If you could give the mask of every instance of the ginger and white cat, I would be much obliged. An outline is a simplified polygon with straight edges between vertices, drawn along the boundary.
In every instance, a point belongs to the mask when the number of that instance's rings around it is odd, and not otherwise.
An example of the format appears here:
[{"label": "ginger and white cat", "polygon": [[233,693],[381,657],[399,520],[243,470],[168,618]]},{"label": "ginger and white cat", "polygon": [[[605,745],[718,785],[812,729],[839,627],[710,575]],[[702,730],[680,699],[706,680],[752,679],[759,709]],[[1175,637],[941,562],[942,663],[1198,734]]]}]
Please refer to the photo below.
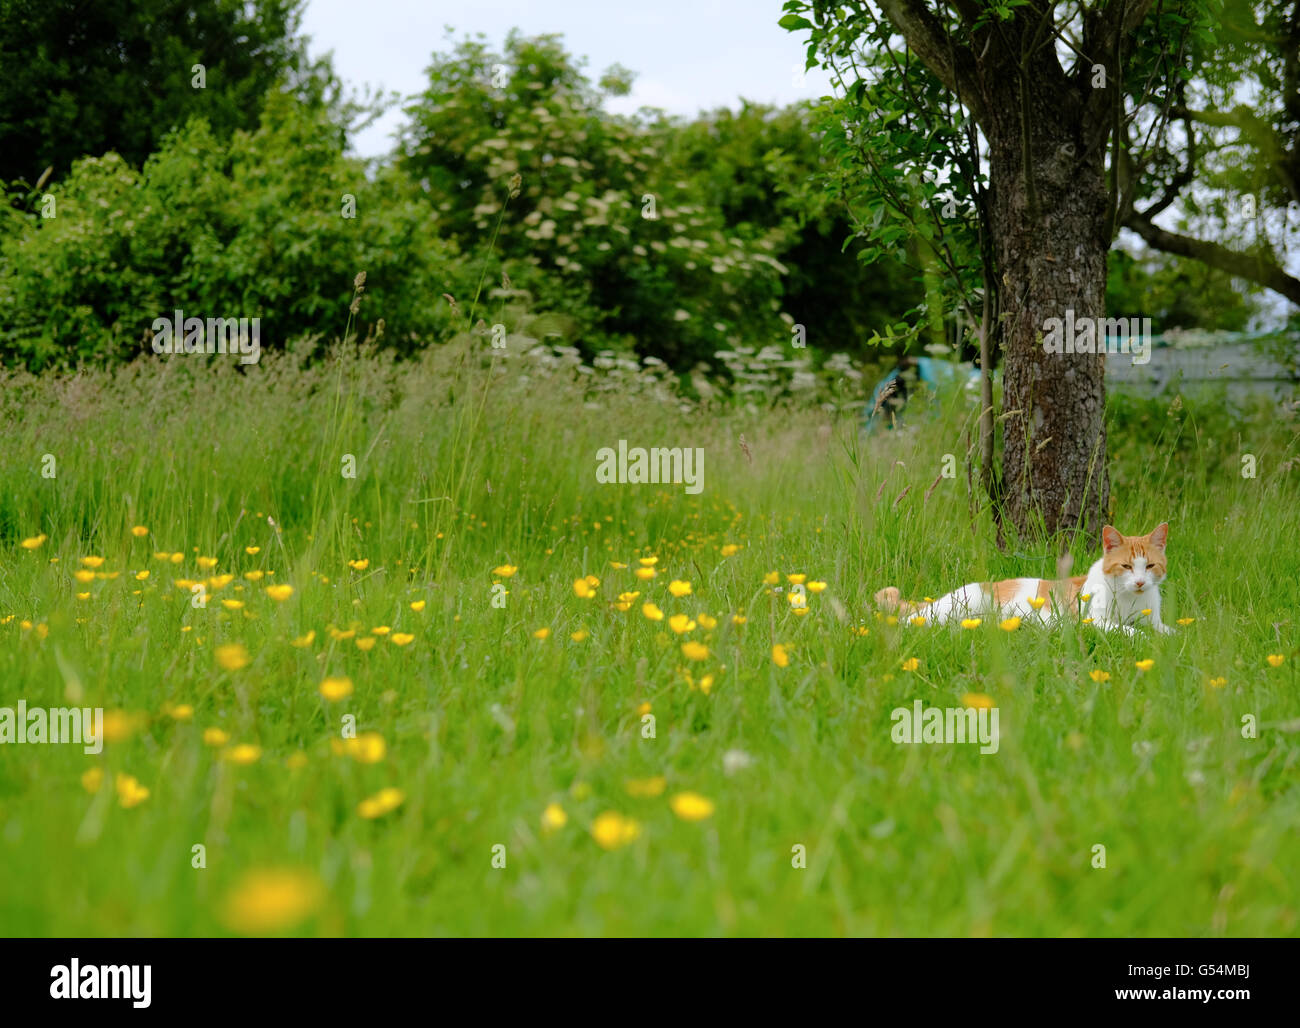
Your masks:
[{"label": "ginger and white cat", "polygon": [[1174,630],[1162,623],[1159,587],[1168,573],[1165,549],[1169,525],[1163,522],[1146,536],[1123,536],[1108,524],[1102,529],[1103,554],[1085,574],[1056,582],[1032,577],[968,584],[932,602],[920,604],[902,600],[898,589],[890,586],[875,593],[877,605],[913,619],[914,624],[940,624],[985,615],[1049,621],[1078,608],[1082,618],[1102,629],[1120,629],[1132,635],[1135,625],[1146,622],[1158,633],[1169,634]]}]

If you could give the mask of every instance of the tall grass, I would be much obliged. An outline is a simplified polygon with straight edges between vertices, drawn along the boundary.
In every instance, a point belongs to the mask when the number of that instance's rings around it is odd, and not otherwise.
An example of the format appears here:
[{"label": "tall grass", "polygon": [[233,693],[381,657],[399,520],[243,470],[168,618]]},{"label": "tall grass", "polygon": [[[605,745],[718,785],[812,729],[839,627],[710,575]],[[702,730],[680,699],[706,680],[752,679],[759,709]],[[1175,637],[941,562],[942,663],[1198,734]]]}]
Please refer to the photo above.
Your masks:
[{"label": "tall grass", "polygon": [[[963,478],[939,478],[944,453],[961,453],[968,410],[952,408],[902,431],[860,438],[857,413],[846,401],[739,404],[684,396],[662,372],[579,368],[573,355],[501,359],[470,334],[411,363],[345,347],[322,354],[270,354],[249,374],[219,360],[178,357],[61,377],[7,376],[0,393],[0,672],[5,704],[104,706],[114,734],[99,757],[72,746],[0,745],[0,923],[12,934],[762,934],[1248,935],[1295,934],[1300,702],[1297,696],[1297,425],[1276,415],[1233,422],[1189,402],[1169,420],[1119,399],[1111,421],[1116,526],[1131,534],[1172,522],[1165,619],[1195,618],[1171,637],[1103,635],[1084,626],[918,630],[877,619],[870,596],[885,583],[920,597],[980,578],[1053,573],[1055,554],[1034,548],[1001,553]],[[985,694],[1000,708],[1001,748],[894,745],[889,711],[913,702],[956,707]],[[596,450],[628,445],[703,447],[706,490],[595,483]],[[368,764],[343,745],[344,714],[385,740],[383,759]],[[637,822],[636,838],[606,851],[590,831],[606,810]],[[785,596],[789,572],[827,583],[798,617]],[[670,798],[687,790],[713,802],[712,815],[695,822],[675,816]],[[359,803],[391,786],[404,802],[382,818],[361,817]],[[698,621],[685,636],[641,613],[645,602]],[[325,676],[351,678],[355,694],[330,703],[317,690]],[[113,782],[125,772],[151,793],[124,808]],[[256,874],[286,870],[273,894],[298,901],[269,902]],[[242,644],[250,663],[228,671],[215,652]],[[92,582],[72,577],[86,555],[106,558]],[[255,763],[230,760],[236,743],[259,745]],[[210,585],[205,608],[176,579]],[[655,578],[634,579],[638,558],[654,556]],[[1241,478],[1241,452],[1257,456],[1258,478]],[[580,598],[574,579],[596,576],[596,598]],[[683,656],[687,638],[708,646],[703,662]],[[562,808],[565,825],[544,829],[543,810]],[[81,783],[91,767],[106,771],[97,793]],[[264,592],[271,582],[295,587],[281,603]],[[691,595],[673,597],[669,581],[690,581]],[[1076,544],[1076,571],[1097,557]],[[229,742],[205,745],[214,726]]]}]

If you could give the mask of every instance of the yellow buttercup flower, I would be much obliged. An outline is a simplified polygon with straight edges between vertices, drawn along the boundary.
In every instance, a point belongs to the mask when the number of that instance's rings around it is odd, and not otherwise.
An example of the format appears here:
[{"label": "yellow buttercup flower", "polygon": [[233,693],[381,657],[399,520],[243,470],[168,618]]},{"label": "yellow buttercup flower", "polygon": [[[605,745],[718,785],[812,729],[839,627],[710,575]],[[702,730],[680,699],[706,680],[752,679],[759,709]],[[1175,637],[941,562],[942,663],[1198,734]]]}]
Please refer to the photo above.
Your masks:
[{"label": "yellow buttercup flower", "polygon": [[98,792],[102,786],[104,775],[103,767],[95,766],[83,773],[80,780],[83,787],[86,791],[93,794]]},{"label": "yellow buttercup flower", "polygon": [[138,581],[144,581],[150,577],[150,572],[147,570],[141,570],[135,574],[134,578]]},{"label": "yellow buttercup flower", "polygon": [[692,641],[683,644],[681,648],[682,653],[688,660],[695,661],[702,661],[708,658],[709,654],[708,648],[702,644],[697,642]]},{"label": "yellow buttercup flower", "polygon": [[325,677],[319,687],[320,695],[330,701],[339,701],[353,694],[354,687],[350,677]]},{"label": "yellow buttercup flower", "polygon": [[1276,668],[1282,665],[1285,660],[1285,656],[1281,654],[1269,654],[1266,658],[1268,664],[1272,667]]},{"label": "yellow buttercup flower", "polygon": [[405,798],[404,793],[399,789],[390,787],[384,789],[372,796],[362,801],[358,806],[358,813],[361,817],[372,820],[383,816],[401,806]]},{"label": "yellow buttercup flower", "polygon": [[1135,662],[1135,666],[1138,670],[1147,671],[1154,667],[1155,663],[1154,659],[1147,658]]},{"label": "yellow buttercup flower", "polygon": [[827,588],[827,583],[823,581],[808,581],[806,588],[813,593],[819,593],[823,591]]},{"label": "yellow buttercup flower", "polygon": [[612,811],[608,811],[597,816],[590,827],[591,835],[598,845],[607,850],[612,850],[629,844],[640,835],[640,825],[634,820]]},{"label": "yellow buttercup flower", "polygon": [[995,705],[991,697],[982,693],[967,693],[963,695],[961,702],[962,706],[966,708],[983,709],[992,709]]},{"label": "yellow buttercup flower", "polygon": [[1021,618],[1017,616],[1013,616],[1000,622],[999,627],[1003,630],[1009,632],[1017,631],[1021,624]]},{"label": "yellow buttercup flower", "polygon": [[692,591],[692,587],[690,582],[682,580],[674,580],[669,583],[669,591],[674,597],[679,598],[690,595]]},{"label": "yellow buttercup flower", "polygon": [[271,599],[277,602],[283,602],[289,599],[293,594],[294,590],[293,586],[286,584],[279,584],[266,587],[265,592]]},{"label": "yellow buttercup flower", "polygon": [[706,630],[711,630],[715,628],[717,624],[717,620],[708,614],[699,613],[696,618],[700,626]]},{"label": "yellow buttercup flower", "polygon": [[223,607],[229,610],[238,610],[243,608],[245,604],[241,601],[232,599],[225,599],[221,601]]},{"label": "yellow buttercup flower", "polygon": [[372,636],[368,636],[355,639],[357,648],[364,652],[368,652],[376,645],[377,641],[376,637]]},{"label": "yellow buttercup flower", "polygon": [[315,875],[307,871],[270,869],[252,871],[245,874],[225,898],[218,916],[227,929],[240,934],[255,936],[283,932],[293,928],[317,910],[325,895],[324,888]]},{"label": "yellow buttercup flower", "polygon": [[95,572],[88,570],[80,569],[74,572],[73,576],[79,583],[87,584],[95,580]]},{"label": "yellow buttercup flower", "polygon": [[654,578],[658,572],[652,567],[642,567],[636,569],[634,573],[637,578],[644,581],[648,581]]},{"label": "yellow buttercup flower", "polygon": [[206,728],[203,734],[203,744],[213,747],[223,747],[229,740],[229,734],[217,727]]},{"label": "yellow buttercup flower", "polygon": [[591,598],[596,595],[596,591],[585,578],[580,578],[573,581],[573,590],[576,596],[580,598]]},{"label": "yellow buttercup flower", "polygon": [[307,633],[292,640],[290,644],[296,648],[307,648],[313,643],[316,634],[314,630],[309,630]]},{"label": "yellow buttercup flower", "polygon": [[766,574],[763,579],[764,584],[771,586],[775,586],[779,583],[780,577],[779,572],[773,571]]},{"label": "yellow buttercup flower", "polygon": [[23,549],[32,550],[39,548],[47,539],[46,534],[40,534],[36,536],[23,539],[20,544]]},{"label": "yellow buttercup flower", "polygon": [[1181,626],[1185,626],[1192,623],[1197,619],[1190,617],[1185,617],[1177,619],[1176,623]]},{"label": "yellow buttercup flower", "polygon": [[720,549],[721,556],[726,557],[732,556],[739,551],[740,547],[738,544],[725,544]]},{"label": "yellow buttercup flower", "polygon": [[411,610],[418,613],[423,611],[426,606],[426,600],[417,600],[419,601],[414,601],[409,604]]},{"label": "yellow buttercup flower", "polygon": [[670,806],[674,812],[680,819],[693,822],[703,820],[711,817],[715,809],[714,803],[698,793],[687,791],[675,795],[670,801]]},{"label": "yellow buttercup flower", "polygon": [[676,614],[668,619],[670,628],[677,634],[681,634],[691,631],[696,627],[696,623],[684,614]]},{"label": "yellow buttercup flower", "polygon": [[180,705],[170,706],[167,710],[168,715],[175,720],[180,721],[187,721],[192,719],[194,712],[193,706],[188,704],[178,704]]},{"label": "yellow buttercup flower", "polygon": [[747,623],[747,618],[741,614],[735,614],[732,618],[732,624],[738,626],[742,626]]},{"label": "yellow buttercup flower", "polygon": [[362,571],[368,568],[370,562],[369,559],[354,559],[347,562],[349,567],[353,568],[355,570]]},{"label": "yellow buttercup flower", "polygon": [[903,660],[901,666],[902,670],[910,672],[918,671],[919,665],[919,659],[914,657]]},{"label": "yellow buttercup flower", "polygon": [[243,576],[245,580],[252,582],[258,582],[264,577],[265,572],[258,570],[247,571]]},{"label": "yellow buttercup flower", "polygon": [[663,775],[644,779],[630,779],[625,782],[625,790],[629,796],[640,798],[653,798],[662,794],[666,786],[666,779]]},{"label": "yellow buttercup flower", "polygon": [[1109,672],[1099,669],[1094,669],[1089,672],[1089,676],[1092,681],[1098,683],[1103,683],[1109,680],[1111,676]]},{"label": "yellow buttercup flower", "polygon": [[549,627],[541,627],[532,633],[534,638],[541,640],[546,640],[549,636],[551,631]]},{"label": "yellow buttercup flower", "polygon": [[359,763],[368,764],[380,763],[386,757],[386,744],[381,734],[372,731],[362,733],[352,738],[345,740],[343,744],[344,752]]},{"label": "yellow buttercup flower", "polygon": [[771,658],[774,664],[781,668],[787,667],[789,663],[789,658],[785,645],[777,643],[773,645],[771,651]]},{"label": "yellow buttercup flower", "polygon": [[651,557],[646,557],[638,558],[638,562],[644,567],[650,567],[657,564],[658,558],[656,555]]},{"label": "yellow buttercup flower", "polygon": [[254,556],[258,554],[261,548],[258,546],[246,546],[245,549],[245,553],[250,556]]},{"label": "yellow buttercup flower", "polygon": [[585,629],[581,629],[571,633],[570,638],[575,642],[581,642],[586,640],[589,636],[589,632]]},{"label": "yellow buttercup flower", "polygon": [[541,817],[542,829],[544,833],[551,833],[564,827],[568,819],[567,815],[563,808],[557,803],[551,803],[544,810]]},{"label": "yellow buttercup flower", "polygon": [[131,528],[132,535],[138,538],[143,538],[149,534],[149,529],[146,527],[141,525],[137,525]]},{"label": "yellow buttercup flower", "polygon": [[968,630],[978,628],[982,623],[982,618],[966,618],[961,621],[961,627]]},{"label": "yellow buttercup flower", "polygon": [[220,667],[228,671],[236,671],[245,667],[252,661],[243,644],[233,643],[217,647],[214,651],[215,658]]},{"label": "yellow buttercup flower", "polygon": [[100,556],[85,556],[81,558],[81,564],[88,568],[95,569],[101,567],[104,562],[104,558]]},{"label": "yellow buttercup flower", "polygon": [[1040,597],[1035,597],[1027,599],[1027,601],[1032,608],[1036,611],[1041,610],[1046,602],[1046,598]]},{"label": "yellow buttercup flower", "polygon": [[652,603],[645,603],[642,608],[643,615],[648,619],[655,621],[661,621],[665,616],[658,606]]},{"label": "yellow buttercup flower", "polygon": [[1152,612],[1152,608],[1144,608],[1140,610],[1140,615],[1149,617]]},{"label": "yellow buttercup flower", "polygon": [[512,577],[517,571],[519,567],[506,564],[493,569],[492,574],[497,577],[506,578]]},{"label": "yellow buttercup flower", "polygon": [[923,627],[926,623],[926,617],[918,615],[910,619],[911,624],[918,627]]},{"label": "yellow buttercup flower", "polygon": [[120,772],[115,779],[115,786],[118,796],[120,806],[126,809],[133,808],[146,800],[150,795],[150,790],[146,787],[142,786],[134,776]]},{"label": "yellow buttercup flower", "polygon": [[1221,688],[1227,685],[1227,681],[1226,677],[1219,676],[1210,679],[1208,683],[1211,688]]},{"label": "yellow buttercup flower", "polygon": [[217,558],[208,556],[201,556],[196,559],[196,563],[199,568],[203,570],[209,570],[215,567],[218,562]]},{"label": "yellow buttercup flower", "polygon": [[236,745],[225,752],[224,756],[227,761],[240,765],[248,765],[259,761],[262,752],[261,748],[255,745],[246,743]]},{"label": "yellow buttercup flower", "polygon": [[394,645],[401,646],[405,646],[409,644],[414,640],[415,636],[410,633],[402,633],[394,633],[390,636],[390,640]]}]

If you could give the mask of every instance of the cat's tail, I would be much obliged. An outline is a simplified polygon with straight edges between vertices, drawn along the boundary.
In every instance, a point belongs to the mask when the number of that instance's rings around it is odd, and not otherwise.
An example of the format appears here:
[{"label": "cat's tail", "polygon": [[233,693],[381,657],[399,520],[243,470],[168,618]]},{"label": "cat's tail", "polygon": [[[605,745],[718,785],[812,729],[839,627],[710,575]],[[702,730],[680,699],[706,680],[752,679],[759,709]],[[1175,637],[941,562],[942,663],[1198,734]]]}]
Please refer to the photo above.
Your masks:
[{"label": "cat's tail", "polygon": [[901,614],[908,614],[919,610],[921,605],[902,599],[900,589],[890,586],[876,592],[874,598],[877,606],[885,610],[896,611]]}]

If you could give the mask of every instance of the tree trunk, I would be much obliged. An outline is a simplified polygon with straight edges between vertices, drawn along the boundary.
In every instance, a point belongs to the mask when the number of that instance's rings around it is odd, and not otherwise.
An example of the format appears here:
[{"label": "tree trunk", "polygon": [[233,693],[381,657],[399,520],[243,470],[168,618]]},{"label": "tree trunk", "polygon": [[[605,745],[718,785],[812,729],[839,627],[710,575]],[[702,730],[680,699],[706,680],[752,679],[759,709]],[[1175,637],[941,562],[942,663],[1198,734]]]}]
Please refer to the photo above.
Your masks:
[{"label": "tree trunk", "polygon": [[1100,353],[1048,353],[1042,340],[1048,318],[1105,318],[1108,195],[1102,146],[1084,156],[1080,121],[1057,91],[1032,89],[1025,111],[1020,109],[1019,89],[1002,89],[1002,102],[990,115],[985,131],[990,143],[991,213],[996,263],[1001,275],[1004,439],[1003,524],[1032,539],[1078,529],[1098,538],[1109,506],[1104,409],[1104,355]]}]

